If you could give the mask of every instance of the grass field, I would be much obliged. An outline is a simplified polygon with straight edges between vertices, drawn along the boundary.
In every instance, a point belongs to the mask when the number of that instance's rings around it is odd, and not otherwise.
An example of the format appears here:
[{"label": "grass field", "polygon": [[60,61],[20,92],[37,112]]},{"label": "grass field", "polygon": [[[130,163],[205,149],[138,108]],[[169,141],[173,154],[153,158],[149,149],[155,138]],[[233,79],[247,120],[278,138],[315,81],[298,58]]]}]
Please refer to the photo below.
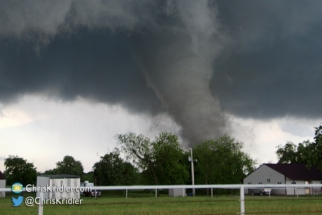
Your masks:
[{"label": "grass field", "polygon": [[[66,215],[71,215],[78,214],[83,215],[87,214],[91,215],[104,214],[154,214],[152,215],[166,214],[238,214],[240,211],[239,195],[217,196],[212,197],[208,196],[184,197],[170,197],[166,194],[162,194],[156,199],[153,193],[139,192],[129,193],[129,198],[125,199],[125,194],[107,193],[103,193],[101,197],[97,198],[89,197],[81,197],[83,200],[81,205],[44,205],[44,214],[49,215],[59,214]],[[269,198],[268,196],[245,196],[246,214],[305,214],[309,215],[322,214],[322,196],[284,197],[273,196]],[[10,215],[11,214],[37,214],[38,206],[28,207],[24,205],[17,207],[13,207],[11,200],[12,194],[8,193],[6,198],[0,198],[0,214]],[[25,192],[24,197],[35,196]]]}]

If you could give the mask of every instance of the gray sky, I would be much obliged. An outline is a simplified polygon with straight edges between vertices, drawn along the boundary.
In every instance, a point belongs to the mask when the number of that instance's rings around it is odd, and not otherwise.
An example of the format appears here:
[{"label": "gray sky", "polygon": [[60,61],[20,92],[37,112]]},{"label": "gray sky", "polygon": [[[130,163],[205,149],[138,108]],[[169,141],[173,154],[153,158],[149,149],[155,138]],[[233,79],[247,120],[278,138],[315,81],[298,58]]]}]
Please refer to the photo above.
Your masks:
[{"label": "gray sky", "polygon": [[0,1],[0,160],[14,154],[34,162],[41,172],[52,167],[66,155],[71,155],[83,163],[87,172],[99,158],[97,154],[104,154],[115,146],[115,135],[131,131],[144,134],[152,138],[162,131],[172,132],[179,135],[183,146],[192,146],[206,138],[215,138],[227,133],[245,143],[245,149],[261,162],[276,161],[275,153],[277,144],[285,144],[287,140],[299,142],[314,136],[314,128],[321,123],[322,100],[320,99],[319,84],[322,78],[321,67],[321,39],[322,3],[318,1],[245,1],[150,1],[146,0],[134,1],[117,0],[109,1]]}]

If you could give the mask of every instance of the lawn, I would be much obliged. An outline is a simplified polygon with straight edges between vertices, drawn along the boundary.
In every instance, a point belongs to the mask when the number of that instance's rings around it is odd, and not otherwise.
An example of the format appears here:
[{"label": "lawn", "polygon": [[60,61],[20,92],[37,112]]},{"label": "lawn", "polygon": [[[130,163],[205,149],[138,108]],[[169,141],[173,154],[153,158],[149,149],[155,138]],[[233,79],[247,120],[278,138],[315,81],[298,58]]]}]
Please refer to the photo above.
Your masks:
[{"label": "lawn", "polygon": [[[168,197],[167,193],[162,194],[156,199],[153,193],[137,192],[129,192],[129,198],[125,199],[125,193],[103,193],[102,197],[97,198],[89,197],[80,197],[84,200],[81,205],[44,205],[44,214],[49,215],[59,214],[70,215],[78,214],[83,215],[87,214],[91,215],[106,214],[151,214],[155,215],[164,214],[236,214],[240,212],[240,204],[238,195],[216,196],[212,198],[209,196],[183,197]],[[316,214],[322,214],[322,196],[288,197],[280,197],[274,196],[270,197],[264,196],[246,196],[245,200],[246,210],[246,214],[305,214],[309,215]],[[13,207],[11,201],[12,194],[8,193],[6,198],[0,198],[0,214],[37,214],[38,206],[28,207],[24,205],[17,207]],[[24,197],[35,196],[25,192]]]}]

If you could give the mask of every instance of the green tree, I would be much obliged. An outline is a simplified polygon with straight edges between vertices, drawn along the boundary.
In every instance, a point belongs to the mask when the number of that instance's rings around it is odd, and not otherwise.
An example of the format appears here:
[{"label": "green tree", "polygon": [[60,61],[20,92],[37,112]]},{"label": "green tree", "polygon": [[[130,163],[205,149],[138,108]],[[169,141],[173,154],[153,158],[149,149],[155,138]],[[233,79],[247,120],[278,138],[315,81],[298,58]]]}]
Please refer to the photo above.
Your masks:
[{"label": "green tree", "polygon": [[138,183],[138,172],[137,170],[131,163],[123,161],[123,159],[121,158],[118,150],[115,150],[115,151],[105,155],[99,162],[95,163],[93,167],[94,171],[95,183],[98,185],[133,185]]},{"label": "green tree", "polygon": [[154,162],[154,167],[159,183],[164,185],[171,184],[185,184],[189,177],[189,173],[187,170],[186,165],[183,164],[183,162],[188,162],[185,159],[184,152],[180,145],[178,141],[178,136],[168,133],[160,133],[158,137],[152,142]]},{"label": "green tree", "polygon": [[84,173],[82,177],[82,181],[85,181],[94,182],[94,171],[91,171],[87,173]]},{"label": "green tree", "polygon": [[63,159],[63,161],[57,162],[56,165],[56,173],[59,174],[69,174],[81,176],[83,175],[83,166],[81,162],[76,160],[71,156],[66,155]]},{"label": "green tree", "polygon": [[315,153],[314,150],[315,152],[314,145],[309,141],[307,140],[300,143],[297,145],[291,142],[287,142],[284,146],[280,145],[277,147],[278,149],[276,152],[278,159],[278,163],[284,163],[288,164],[295,163],[307,164],[312,158],[312,154],[310,153]]},{"label": "green tree", "polygon": [[322,125],[319,125],[321,126],[315,128],[315,133],[314,142],[311,142],[308,140],[302,142],[297,145],[293,143],[289,142],[288,142],[283,146],[284,145],[279,145],[277,150],[276,153],[279,160],[278,162],[281,163],[301,163],[306,164],[309,169],[312,165],[316,167],[322,171]]},{"label": "green tree", "polygon": [[276,152],[278,159],[279,160],[278,163],[301,163],[301,159],[299,159],[299,154],[297,150],[297,145],[291,142],[287,142],[284,146],[279,145],[278,148],[278,150]]},{"label": "green tree", "polygon": [[150,139],[142,135],[138,135],[138,136],[133,133],[124,134],[118,135],[118,142],[121,147],[121,150],[127,155],[127,159],[132,161],[142,172],[143,178],[145,179],[144,182],[148,184],[184,184],[189,176],[186,166],[181,163],[184,158],[184,153],[180,146],[178,142],[178,138],[174,135],[169,133],[160,133],[158,137],[151,143]]},{"label": "green tree", "polygon": [[17,156],[12,156],[10,155],[5,161],[4,163],[5,167],[4,175],[5,175],[7,180],[7,184],[12,184],[16,182],[19,182],[25,186],[28,184],[34,184],[36,183],[37,173],[36,169],[33,164],[28,162],[24,159]]},{"label": "green tree", "polygon": [[307,155],[303,158],[306,159],[309,166],[315,166],[322,171],[322,125],[319,125],[321,126],[315,128],[315,133],[314,142],[311,144],[309,146],[306,151],[308,153],[304,154]]},{"label": "green tree", "polygon": [[51,175],[58,174],[58,173],[57,169],[51,169],[47,170],[43,173],[46,175]]},{"label": "green tree", "polygon": [[198,184],[228,184],[241,183],[244,177],[255,170],[256,161],[250,158],[249,154],[242,152],[243,144],[228,136],[224,136],[217,139],[213,139],[207,140],[198,145],[194,147],[193,151],[194,155],[194,159],[197,159],[198,161],[195,166],[196,182]]},{"label": "green tree", "polygon": [[158,178],[155,170],[154,163],[155,159],[152,145],[149,138],[148,138],[141,134],[140,135],[136,135],[133,133],[129,133],[125,134],[121,134],[117,136],[118,142],[121,148],[121,151],[125,153],[126,155],[127,160],[131,161],[135,166],[139,168],[139,170],[143,171],[149,170],[149,173],[152,173],[154,184],[159,184]]}]

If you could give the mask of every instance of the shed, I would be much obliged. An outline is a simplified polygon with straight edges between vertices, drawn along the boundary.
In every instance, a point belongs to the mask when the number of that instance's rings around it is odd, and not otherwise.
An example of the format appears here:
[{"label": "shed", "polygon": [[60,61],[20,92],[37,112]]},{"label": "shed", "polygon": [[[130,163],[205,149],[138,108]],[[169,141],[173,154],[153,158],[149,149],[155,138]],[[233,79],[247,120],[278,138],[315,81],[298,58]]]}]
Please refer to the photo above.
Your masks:
[{"label": "shed", "polygon": [[[6,188],[6,179],[3,173],[0,171],[0,188]],[[3,191],[1,192],[0,193],[0,198],[4,198],[6,193]]]},{"label": "shed", "polygon": [[186,195],[186,189],[184,188],[178,188],[174,189],[169,189],[169,196],[174,197],[179,197],[177,196],[185,197]]},{"label": "shed", "polygon": [[79,188],[80,186],[80,177],[75,175],[63,174],[58,174],[56,175],[41,175],[37,177],[37,196],[38,198],[40,196],[40,192],[43,192],[43,198],[46,199],[58,199],[56,198],[65,199],[79,199],[80,197],[80,192],[72,188]]},{"label": "shed", "polygon": [[[314,188],[316,189],[311,189],[309,185],[311,184],[321,184],[321,188],[322,188],[322,172],[315,167],[307,168],[305,164],[276,164],[263,164],[251,174],[244,178],[244,184],[307,184],[308,186],[305,188],[300,188],[296,189],[292,188],[272,189],[271,194],[288,195],[303,195],[319,193],[321,194],[321,189]],[[252,191],[248,189],[244,193],[249,193]]]}]

